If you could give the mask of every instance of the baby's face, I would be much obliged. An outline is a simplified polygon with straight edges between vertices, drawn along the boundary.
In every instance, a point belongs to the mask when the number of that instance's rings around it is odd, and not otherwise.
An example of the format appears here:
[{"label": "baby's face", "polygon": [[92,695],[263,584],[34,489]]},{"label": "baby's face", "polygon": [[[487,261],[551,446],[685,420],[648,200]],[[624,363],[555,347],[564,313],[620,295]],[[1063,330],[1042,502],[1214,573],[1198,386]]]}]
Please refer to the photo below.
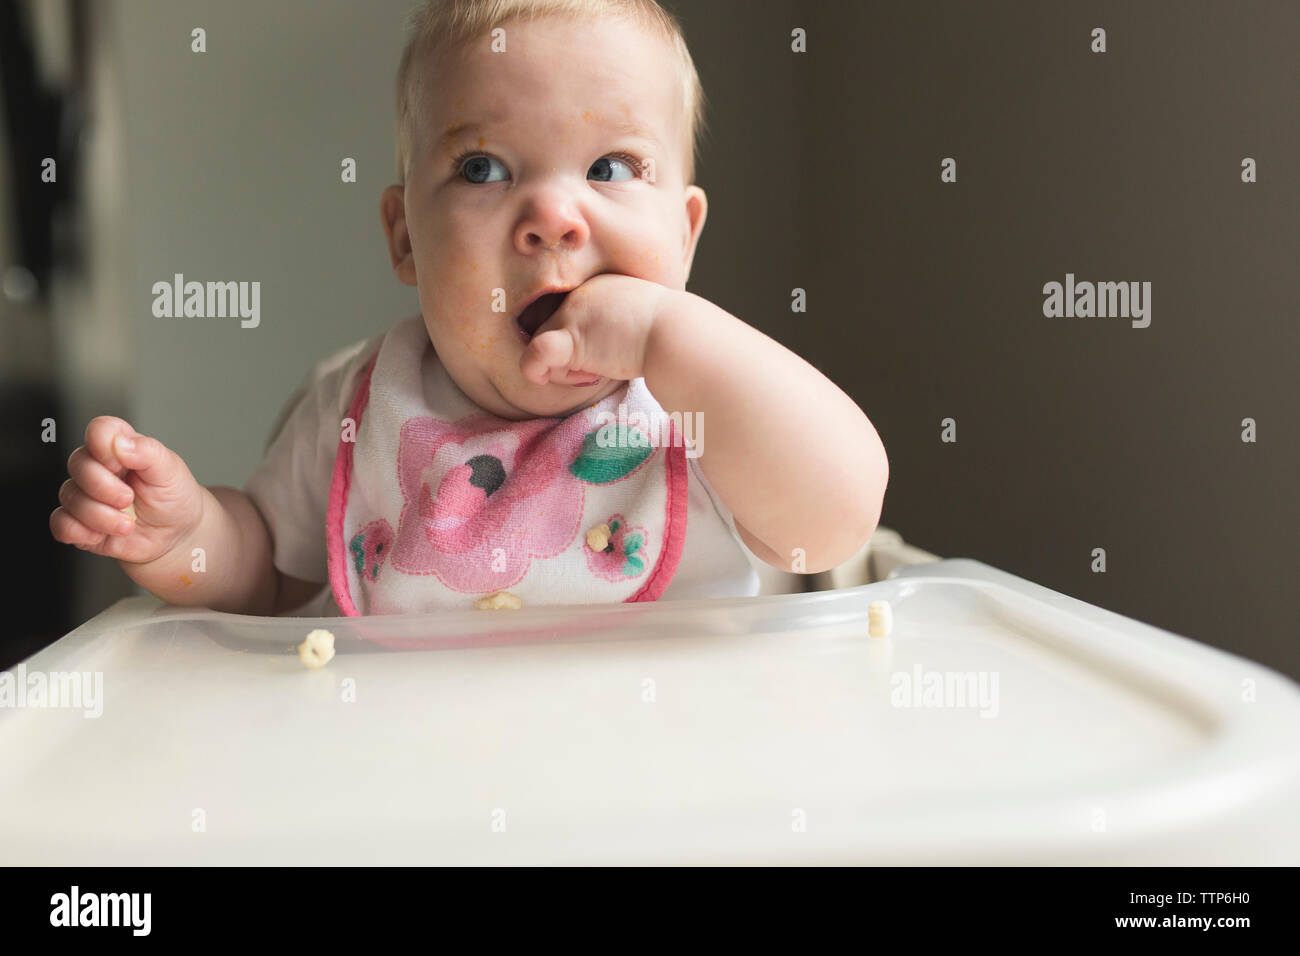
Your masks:
[{"label": "baby's face", "polygon": [[574,288],[594,275],[617,272],[683,290],[707,208],[703,191],[685,183],[686,132],[675,60],[669,44],[628,23],[547,19],[531,22],[515,19],[504,24],[506,52],[493,53],[488,37],[443,60],[430,79],[428,101],[412,107],[421,111],[407,183],[387,189],[381,206],[395,272],[402,281],[416,286],[431,342],[455,383],[479,406],[507,419],[563,415],[605,397],[623,384],[605,379],[590,387],[530,383],[519,370],[529,337],[515,322],[522,309],[542,290]]}]

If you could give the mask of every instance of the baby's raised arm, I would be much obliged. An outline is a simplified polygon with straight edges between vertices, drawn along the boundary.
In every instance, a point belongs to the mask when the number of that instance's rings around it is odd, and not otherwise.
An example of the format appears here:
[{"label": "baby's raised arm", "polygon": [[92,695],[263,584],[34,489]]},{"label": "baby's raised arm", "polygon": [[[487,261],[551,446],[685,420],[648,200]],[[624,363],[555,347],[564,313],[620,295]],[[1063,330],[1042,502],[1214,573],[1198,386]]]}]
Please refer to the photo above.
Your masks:
[{"label": "baby's raised arm", "polygon": [[126,575],[156,596],[176,605],[199,605],[233,613],[270,614],[277,611],[281,577],[273,566],[270,533],[254,504],[239,490],[227,487],[203,488],[179,456],[157,440],[139,434],[123,419],[100,415],[88,424],[84,445],[73,452],[68,463],[70,478],[59,490],[60,507],[51,514],[50,527],[55,539],[119,561]]},{"label": "baby's raised arm", "polygon": [[707,445],[698,462],[732,512],[741,538],[759,557],[784,570],[811,573],[833,568],[858,552],[878,526],[889,473],[888,458],[876,429],[853,400],[804,359],[702,297],[679,290],[667,293],[647,346],[644,375],[647,387],[665,409],[699,414],[707,424]]}]

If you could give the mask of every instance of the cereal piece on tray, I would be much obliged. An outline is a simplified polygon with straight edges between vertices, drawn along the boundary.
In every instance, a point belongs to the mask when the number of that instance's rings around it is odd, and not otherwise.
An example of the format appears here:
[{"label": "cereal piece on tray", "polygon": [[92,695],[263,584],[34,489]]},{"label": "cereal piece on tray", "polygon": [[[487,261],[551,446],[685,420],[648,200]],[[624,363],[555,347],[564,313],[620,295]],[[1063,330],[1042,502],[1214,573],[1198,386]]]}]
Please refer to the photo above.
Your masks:
[{"label": "cereal piece on tray", "polygon": [[480,610],[517,609],[522,608],[522,600],[508,591],[499,591],[476,600],[476,607]]},{"label": "cereal piece on tray", "polygon": [[317,669],[328,663],[334,657],[334,636],[329,630],[317,629],[308,633],[305,640],[297,647],[300,659],[304,665],[311,669]]},{"label": "cereal piece on tray", "polygon": [[882,600],[870,602],[868,611],[869,615],[869,632],[871,637],[878,638],[888,637],[892,631],[893,625],[893,616],[892,607],[888,601]]}]

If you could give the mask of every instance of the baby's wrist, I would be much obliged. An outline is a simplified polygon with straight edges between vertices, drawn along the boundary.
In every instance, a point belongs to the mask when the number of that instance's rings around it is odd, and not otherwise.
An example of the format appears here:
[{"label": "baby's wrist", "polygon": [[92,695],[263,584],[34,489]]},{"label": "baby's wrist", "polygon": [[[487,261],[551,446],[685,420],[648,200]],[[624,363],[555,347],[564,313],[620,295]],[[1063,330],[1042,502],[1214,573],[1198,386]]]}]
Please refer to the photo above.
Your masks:
[{"label": "baby's wrist", "polygon": [[662,369],[671,367],[671,360],[667,357],[682,333],[683,317],[690,307],[688,300],[690,293],[664,287],[655,302],[649,331],[647,335],[643,365],[643,376],[649,381],[652,366]]},{"label": "baby's wrist", "polygon": [[706,299],[684,290],[665,289],[665,294],[659,298],[646,349],[643,374],[647,386],[656,398],[663,402],[662,394],[672,393],[684,403],[688,396],[675,394],[684,389],[693,392],[705,383],[700,381],[702,351],[706,351],[717,330],[715,312],[721,311]]},{"label": "baby's wrist", "polygon": [[682,290],[676,290],[662,285],[652,310],[652,330],[664,324],[673,322],[681,313],[685,304],[685,300],[690,294]]}]

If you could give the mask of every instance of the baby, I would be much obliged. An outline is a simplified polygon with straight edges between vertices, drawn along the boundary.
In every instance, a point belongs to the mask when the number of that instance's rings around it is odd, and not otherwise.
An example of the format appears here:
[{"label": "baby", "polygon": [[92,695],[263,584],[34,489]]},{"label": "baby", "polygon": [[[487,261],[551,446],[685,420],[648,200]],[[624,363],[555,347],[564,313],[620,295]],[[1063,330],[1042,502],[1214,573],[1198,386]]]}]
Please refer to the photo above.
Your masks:
[{"label": "baby", "polygon": [[692,180],[703,95],[678,22],[652,0],[430,0],[416,11],[397,79],[397,176],[381,197],[381,218],[395,276],[417,290],[421,312],[319,364],[245,489],[200,486],[178,454],[117,418],[96,417],[72,457],[50,526],[55,539],[117,560],[132,579],[165,601],[246,614],[389,614],[451,608],[638,601],[756,594],[759,582],[747,553],[778,568],[809,573],[834,567],[859,551],[878,523],[888,476],[887,456],[872,423],[840,389],[795,354],[685,287],[706,216],[706,195]]}]

